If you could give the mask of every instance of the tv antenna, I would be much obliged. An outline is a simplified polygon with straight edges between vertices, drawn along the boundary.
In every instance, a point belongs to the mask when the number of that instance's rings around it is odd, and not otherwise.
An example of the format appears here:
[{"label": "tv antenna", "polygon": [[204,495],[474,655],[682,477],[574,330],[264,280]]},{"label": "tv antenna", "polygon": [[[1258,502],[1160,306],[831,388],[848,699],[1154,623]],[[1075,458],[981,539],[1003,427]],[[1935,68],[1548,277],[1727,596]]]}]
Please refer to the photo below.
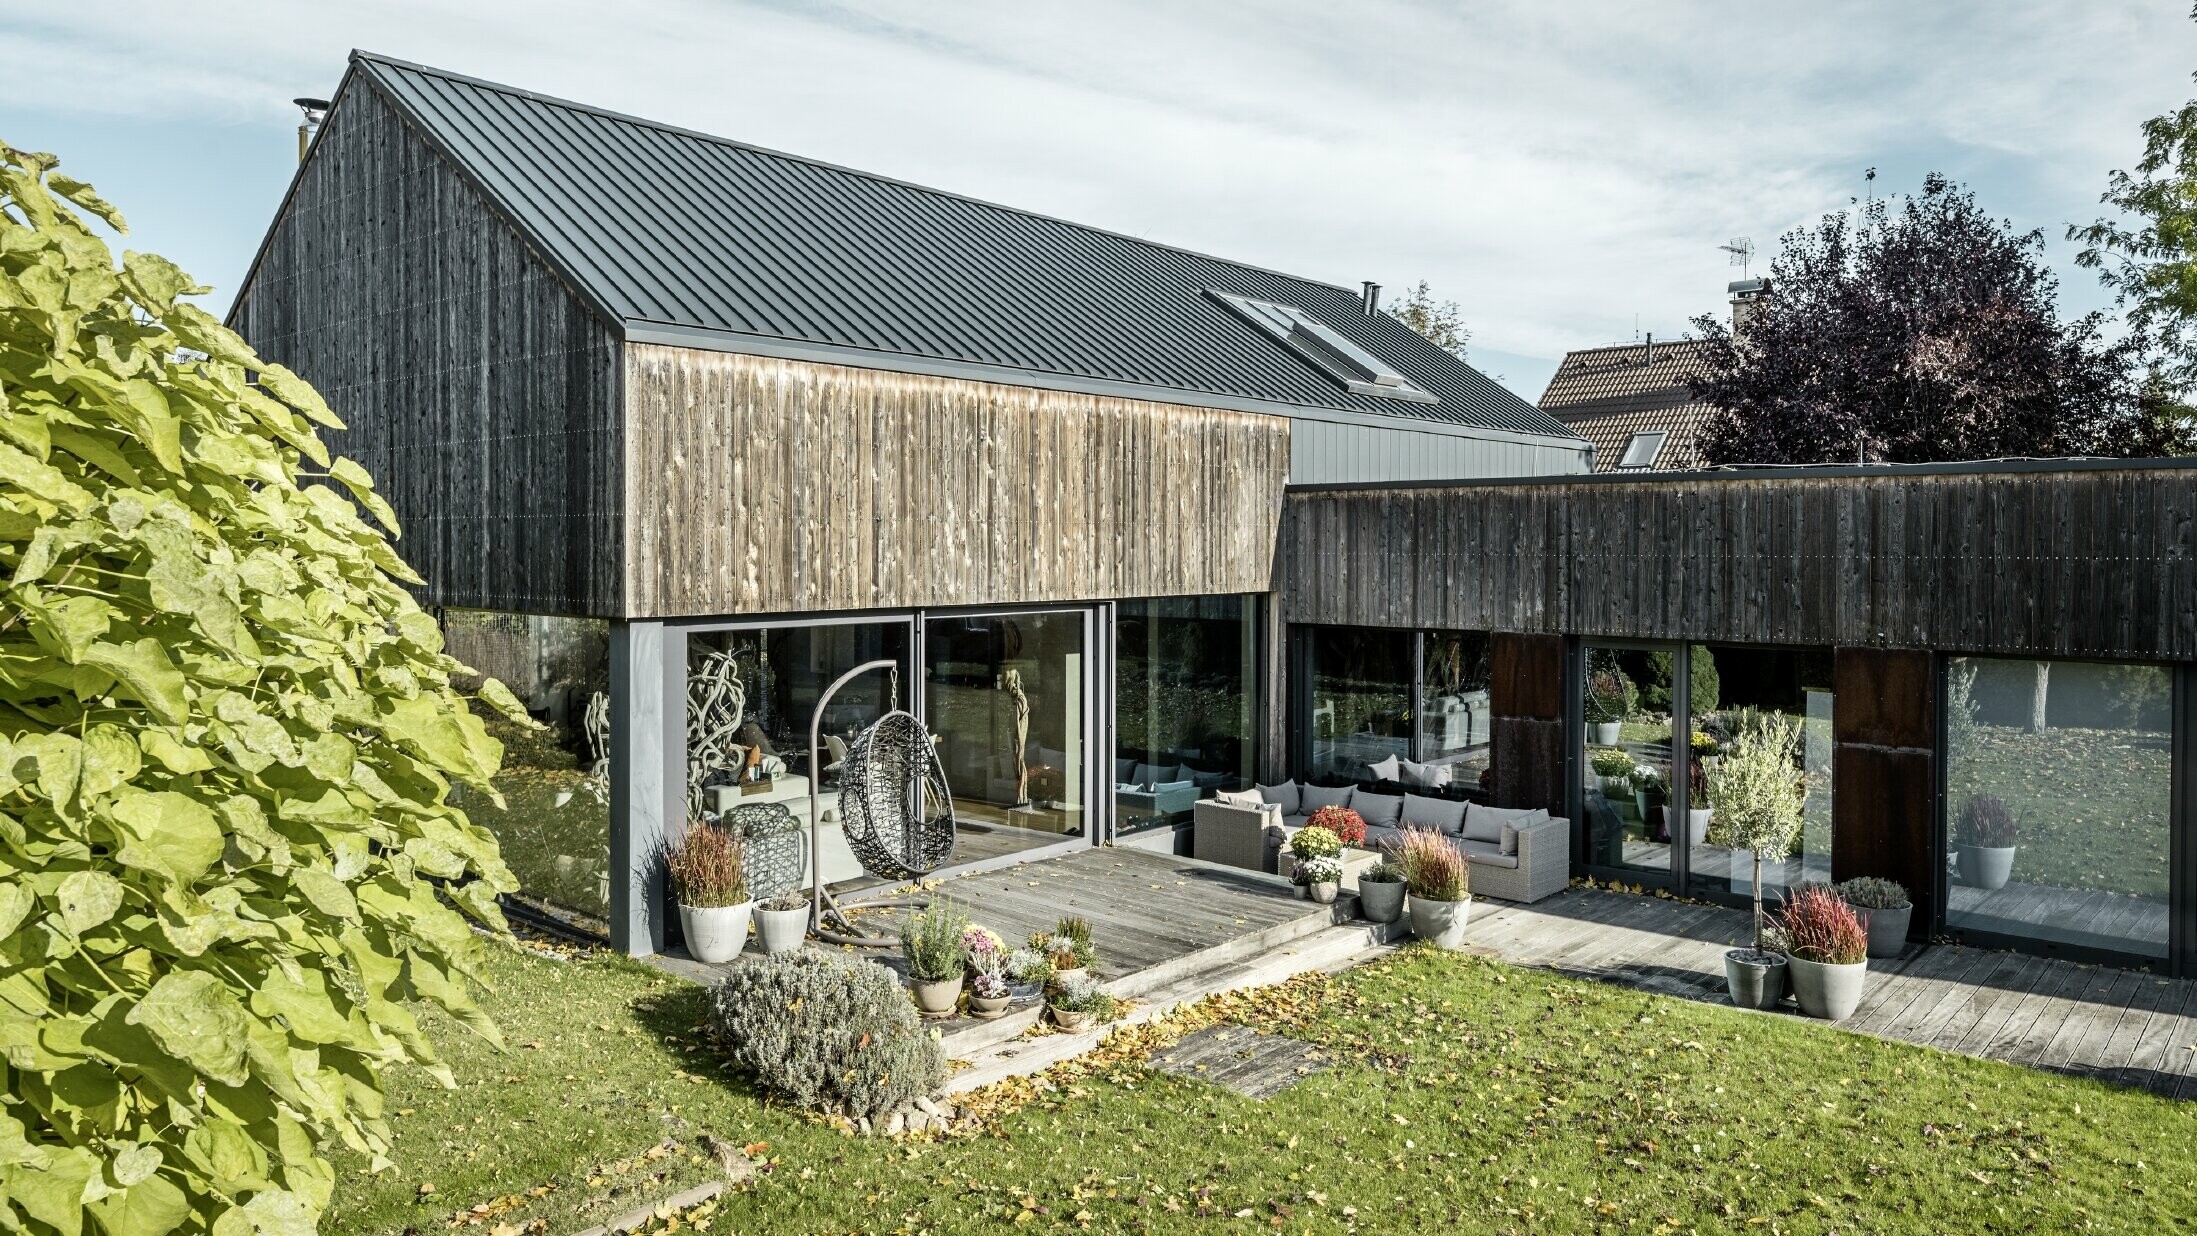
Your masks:
[{"label": "tv antenna", "polygon": [[1729,265],[1741,267],[1743,279],[1748,276],[1748,268],[1755,251],[1755,245],[1749,237],[1734,237],[1726,244],[1717,247],[1729,255]]}]

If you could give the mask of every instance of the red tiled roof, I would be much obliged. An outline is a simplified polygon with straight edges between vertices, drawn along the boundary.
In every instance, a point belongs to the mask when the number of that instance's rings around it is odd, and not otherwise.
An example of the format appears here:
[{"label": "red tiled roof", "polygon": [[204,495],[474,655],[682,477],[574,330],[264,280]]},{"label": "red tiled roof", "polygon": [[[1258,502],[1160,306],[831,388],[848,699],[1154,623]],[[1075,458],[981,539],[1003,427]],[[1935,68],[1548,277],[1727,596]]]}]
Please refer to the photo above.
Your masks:
[{"label": "red tiled roof", "polygon": [[1660,471],[1699,467],[1696,439],[1701,424],[1712,409],[1694,400],[1686,383],[1703,369],[1702,345],[1697,340],[1654,343],[1636,343],[1577,350],[1567,353],[1538,404],[1596,446],[1596,471],[1614,471],[1635,433],[1662,432],[1668,435],[1651,467]]}]

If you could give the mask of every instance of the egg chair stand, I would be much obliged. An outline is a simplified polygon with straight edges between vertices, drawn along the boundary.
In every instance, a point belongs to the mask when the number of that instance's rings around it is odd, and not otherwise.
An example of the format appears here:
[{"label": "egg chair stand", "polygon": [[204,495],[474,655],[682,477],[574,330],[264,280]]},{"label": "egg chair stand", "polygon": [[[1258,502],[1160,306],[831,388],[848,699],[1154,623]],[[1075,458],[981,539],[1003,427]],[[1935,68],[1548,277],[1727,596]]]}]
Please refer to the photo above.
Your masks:
[{"label": "egg chair stand", "polygon": [[917,879],[940,867],[953,852],[955,821],[950,792],[930,738],[913,715],[897,708],[897,661],[883,659],[864,663],[840,675],[820,694],[810,728],[809,848],[812,888],[810,930],[822,942],[858,947],[896,947],[897,939],[863,933],[847,915],[850,908],[927,907],[928,897],[889,895],[839,901],[825,887],[819,838],[821,814],[822,720],[832,699],[845,684],[861,674],[883,670],[893,675],[894,697],[886,714],[859,735],[840,762],[840,821],[849,847],[865,872],[897,880]]}]

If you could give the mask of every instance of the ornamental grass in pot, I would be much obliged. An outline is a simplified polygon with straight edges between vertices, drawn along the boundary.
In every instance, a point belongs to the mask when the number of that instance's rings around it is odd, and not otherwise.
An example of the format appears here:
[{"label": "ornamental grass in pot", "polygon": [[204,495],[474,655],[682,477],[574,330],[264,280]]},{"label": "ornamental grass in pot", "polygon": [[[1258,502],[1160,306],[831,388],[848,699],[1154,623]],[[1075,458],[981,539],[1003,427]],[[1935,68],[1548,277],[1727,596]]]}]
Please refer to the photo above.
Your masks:
[{"label": "ornamental grass in pot", "polygon": [[1384,857],[1380,863],[1360,874],[1358,878],[1359,913],[1368,921],[1379,924],[1393,923],[1403,916],[1406,888],[1404,869],[1391,857]]},{"label": "ornamental grass in pot", "polygon": [[1469,915],[1469,867],[1465,857],[1436,829],[1415,827],[1404,829],[1397,847],[1397,859],[1405,875],[1414,934],[1443,949],[1461,949]]},{"label": "ornamental grass in pot", "polygon": [[755,912],[756,934],[766,956],[775,956],[798,949],[805,942],[811,906],[809,895],[798,890],[790,890],[757,904]]},{"label": "ornamental grass in pot", "polygon": [[939,1018],[951,1016],[956,1010],[966,970],[961,938],[969,925],[966,914],[947,898],[938,897],[925,909],[910,917],[901,929],[901,944],[915,1004],[925,1017]]},{"label": "ornamental grass in pot", "polygon": [[1867,934],[1853,908],[1829,886],[1814,885],[1797,889],[1781,908],[1780,925],[1788,943],[1790,976],[1796,1001],[1805,1015],[1836,1021],[1851,1015],[1863,994],[1868,950]]},{"label": "ornamental grass in pot", "polygon": [[1335,832],[1319,824],[1308,824],[1289,839],[1288,848],[1294,860],[1291,877],[1300,895],[1321,904],[1332,904],[1338,895],[1342,871],[1340,858],[1343,842]]},{"label": "ornamental grass in pot", "polygon": [[703,822],[690,823],[679,838],[664,850],[664,865],[678,902],[682,932],[690,957],[705,963],[732,962],[743,952],[749,931],[752,906],[744,877],[744,846],[740,838],[728,830]]},{"label": "ornamental grass in pot", "polygon": [[1759,1009],[1772,1008],[1782,998],[1789,968],[1786,957],[1765,946],[1762,869],[1764,861],[1781,861],[1791,853],[1803,826],[1804,783],[1794,763],[1801,735],[1797,722],[1777,714],[1768,714],[1733,738],[1714,768],[1706,771],[1706,783],[1718,810],[1709,822],[1706,839],[1713,844],[1752,854],[1752,946],[1725,953],[1728,994],[1737,1007]]},{"label": "ornamental grass in pot", "polygon": [[1868,937],[1867,956],[1875,958],[1896,957],[1905,948],[1913,910],[1911,899],[1905,887],[1896,881],[1874,877],[1857,877],[1837,884],[1836,890],[1860,915]]},{"label": "ornamental grass in pot", "polygon": [[2019,838],[2019,825],[2010,806],[1996,795],[1981,793],[1969,798],[1960,810],[1955,831],[1955,852],[1957,871],[1963,884],[1989,891],[2003,888],[2009,880]]}]

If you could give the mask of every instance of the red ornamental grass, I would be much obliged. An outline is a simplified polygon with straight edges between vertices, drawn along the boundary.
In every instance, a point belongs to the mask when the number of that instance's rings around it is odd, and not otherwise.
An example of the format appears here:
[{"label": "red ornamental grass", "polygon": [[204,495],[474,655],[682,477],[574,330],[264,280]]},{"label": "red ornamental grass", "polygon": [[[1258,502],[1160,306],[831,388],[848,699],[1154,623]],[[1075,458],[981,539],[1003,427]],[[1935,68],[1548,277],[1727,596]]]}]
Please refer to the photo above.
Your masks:
[{"label": "red ornamental grass", "polygon": [[1363,841],[1366,833],[1366,824],[1361,814],[1350,808],[1334,805],[1320,807],[1307,819],[1307,825],[1323,827],[1334,833],[1346,845],[1357,845]]},{"label": "red ornamental grass", "polygon": [[1863,961],[1867,954],[1867,934],[1859,916],[1840,895],[1826,887],[1807,887],[1793,893],[1783,905],[1780,916],[1792,956],[1812,962],[1835,964],[1851,964]]}]

